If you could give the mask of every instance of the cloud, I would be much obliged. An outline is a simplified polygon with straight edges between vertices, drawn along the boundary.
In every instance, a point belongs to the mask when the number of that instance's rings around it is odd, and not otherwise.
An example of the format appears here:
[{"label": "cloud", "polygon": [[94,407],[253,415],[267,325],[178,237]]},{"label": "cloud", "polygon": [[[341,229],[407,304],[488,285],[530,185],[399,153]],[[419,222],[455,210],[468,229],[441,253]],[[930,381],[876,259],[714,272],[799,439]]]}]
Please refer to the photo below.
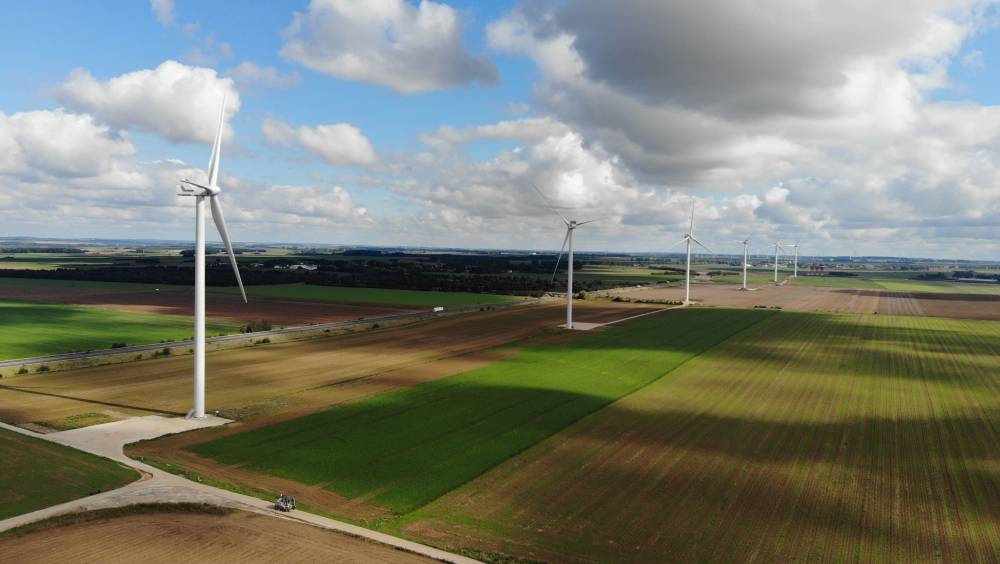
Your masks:
[{"label": "cloud", "polygon": [[246,61],[227,71],[226,75],[233,78],[239,88],[245,91],[250,91],[259,86],[277,89],[288,89],[298,86],[301,82],[301,76],[298,72],[288,73],[282,73],[272,66],[262,67],[251,61]]},{"label": "cloud", "polygon": [[282,145],[297,145],[305,148],[326,162],[333,165],[354,164],[366,165],[375,162],[375,154],[370,142],[357,127],[344,123],[293,127],[275,118],[266,118],[262,124],[262,133],[268,143]]},{"label": "cloud", "polygon": [[286,224],[329,225],[338,223],[359,226],[372,224],[373,220],[366,209],[355,205],[349,192],[340,186],[325,187],[280,185],[267,187],[254,193],[252,201],[255,210],[249,213],[249,221],[277,222]]},{"label": "cloud", "polygon": [[[707,225],[719,230],[734,228],[711,218],[712,208],[725,218],[742,195],[742,229],[775,236],[795,232],[832,251],[839,241],[857,242],[860,233],[894,234],[896,252],[927,253],[938,249],[942,233],[982,233],[982,246],[991,232],[982,218],[1000,215],[997,120],[1000,107],[934,101],[934,91],[952,87],[947,69],[960,61],[963,45],[984,27],[984,10],[979,2],[931,0],[871,3],[852,0],[835,5],[781,0],[763,6],[720,0],[695,5],[681,2],[603,2],[596,0],[525,2],[487,27],[487,37],[494,50],[528,56],[540,69],[532,105],[538,113],[580,136],[585,147],[617,159],[616,166],[657,198],[687,193],[706,198]],[[424,135],[426,144],[436,148],[482,137],[508,125],[501,123],[481,128],[441,129]],[[622,215],[622,224],[647,222],[655,202],[635,198]],[[943,221],[964,225],[962,230],[941,228]]]},{"label": "cloud", "polygon": [[195,47],[189,50],[185,53],[184,60],[191,64],[199,66],[213,66],[224,60],[233,58],[234,54],[233,49],[229,43],[222,41],[216,41],[214,34],[209,33],[202,42],[202,47]]},{"label": "cloud", "polygon": [[[90,113],[99,121],[121,130],[133,128],[157,134],[171,141],[213,142],[222,96],[227,95],[226,114],[227,122],[240,110],[240,99],[232,78],[222,78],[212,69],[190,66],[174,61],[166,61],[154,69],[131,72],[101,82],[84,69],[75,69],[54,92],[55,98],[73,110]],[[233,129],[227,124],[225,135],[231,139]]]},{"label": "cloud", "polygon": [[483,56],[470,54],[462,45],[462,29],[455,10],[445,4],[422,0],[416,7],[405,0],[382,0],[367,2],[344,0],[312,0],[304,13],[295,13],[293,21],[285,31],[285,43],[281,50],[282,56],[316,71],[340,78],[384,85],[403,93],[413,93],[444,89],[477,81],[490,86],[497,83],[497,72],[493,63]]},{"label": "cloud", "polygon": [[92,177],[111,170],[115,159],[132,156],[136,151],[128,139],[114,134],[105,126],[96,124],[91,116],[68,113],[60,109],[53,111],[38,111],[19,113],[7,116],[0,112],[0,174],[12,174],[27,178],[37,178],[51,175],[59,178]]},{"label": "cloud", "polygon": [[961,60],[962,65],[966,67],[977,68],[985,68],[985,62],[982,50],[975,49],[965,54]]},{"label": "cloud", "polygon": [[419,137],[422,143],[435,148],[442,149],[483,140],[509,140],[527,143],[541,140],[554,135],[563,134],[569,131],[568,127],[550,117],[542,117],[505,121],[494,124],[457,128],[446,125],[433,132],[423,134]]},{"label": "cloud", "polygon": [[155,14],[157,20],[161,25],[168,26],[173,24],[175,20],[175,5],[174,0],[150,0],[150,4],[152,9]]}]

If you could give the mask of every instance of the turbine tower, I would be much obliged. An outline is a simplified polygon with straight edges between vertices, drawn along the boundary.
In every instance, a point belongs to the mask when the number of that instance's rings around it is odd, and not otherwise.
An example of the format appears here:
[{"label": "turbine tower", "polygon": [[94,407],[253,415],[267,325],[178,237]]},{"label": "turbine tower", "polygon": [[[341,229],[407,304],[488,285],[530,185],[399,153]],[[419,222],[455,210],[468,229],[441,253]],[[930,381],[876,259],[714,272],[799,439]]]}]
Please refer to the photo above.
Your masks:
[{"label": "turbine tower", "polygon": [[777,284],[778,282],[778,267],[779,253],[783,248],[780,241],[776,241],[773,245],[775,249],[774,268],[774,283]]},{"label": "turbine tower", "polygon": [[563,252],[567,250],[568,244],[568,272],[566,298],[566,329],[573,329],[573,320],[572,316],[573,310],[573,270],[574,266],[573,235],[576,228],[597,220],[577,221],[568,219],[553,206],[549,202],[543,193],[532,183],[533,187],[540,196],[547,207],[561,218],[566,227],[566,234],[555,265],[550,283],[554,280]]},{"label": "turbine tower", "polygon": [[191,418],[202,418],[205,414],[205,225],[205,204],[207,199],[210,204],[213,220],[225,245],[244,303],[247,301],[218,196],[221,191],[217,184],[218,178],[223,130],[225,115],[225,97],[224,95],[216,137],[212,150],[208,170],[208,185],[202,185],[187,179],[182,179],[179,188],[181,196],[195,197],[195,303],[194,348],[194,388],[193,407],[187,416]]},{"label": "turbine tower", "polygon": [[794,251],[793,274],[793,278],[797,278],[797,266],[799,254],[799,241],[796,241],[793,246]]},{"label": "turbine tower", "polygon": [[749,237],[742,241],[743,247],[743,260],[742,285],[741,290],[748,290],[747,283],[747,274],[749,259],[749,245],[750,241]]},{"label": "turbine tower", "polygon": [[692,241],[710,253],[712,252],[711,250],[695,238],[693,234],[694,216],[695,205],[692,203],[690,222],[689,229],[681,241],[686,243],[686,265],[685,294],[684,305],[690,305],[690,285],[691,257]]}]

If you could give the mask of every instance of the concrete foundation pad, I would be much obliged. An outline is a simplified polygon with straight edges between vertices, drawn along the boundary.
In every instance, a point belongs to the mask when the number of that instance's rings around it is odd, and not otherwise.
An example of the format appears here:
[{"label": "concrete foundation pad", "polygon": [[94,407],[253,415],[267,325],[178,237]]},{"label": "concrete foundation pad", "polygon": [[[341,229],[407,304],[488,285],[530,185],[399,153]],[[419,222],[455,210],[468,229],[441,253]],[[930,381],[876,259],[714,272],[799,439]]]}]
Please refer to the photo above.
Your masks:
[{"label": "concrete foundation pad", "polygon": [[[594,323],[578,322],[574,321],[573,326],[571,329],[574,330],[588,331],[606,325],[602,323]],[[565,329],[567,325],[562,324],[558,326]]]},{"label": "concrete foundation pad", "polygon": [[214,416],[208,416],[198,419],[188,419],[180,417],[167,417],[155,415],[141,417],[136,417],[104,424],[47,434],[45,438],[54,442],[114,459],[121,457],[123,445],[140,441],[202,428],[226,425],[230,420]]}]

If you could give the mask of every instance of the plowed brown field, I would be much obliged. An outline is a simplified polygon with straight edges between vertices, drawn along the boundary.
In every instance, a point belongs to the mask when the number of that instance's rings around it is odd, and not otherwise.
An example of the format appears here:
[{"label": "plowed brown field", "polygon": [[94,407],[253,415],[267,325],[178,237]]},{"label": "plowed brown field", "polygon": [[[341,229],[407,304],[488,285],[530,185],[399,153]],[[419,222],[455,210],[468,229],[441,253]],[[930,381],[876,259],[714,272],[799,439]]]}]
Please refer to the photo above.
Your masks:
[{"label": "plowed brown field", "polygon": [[[207,317],[214,319],[227,319],[242,323],[259,320],[267,320],[273,324],[286,326],[339,321],[412,311],[417,311],[413,308],[376,304],[352,304],[269,298],[255,298],[244,304],[239,296],[212,292],[206,299]],[[124,291],[105,288],[14,285],[0,285],[0,299],[19,299],[42,303],[81,305],[121,311],[141,312],[193,316],[193,291],[186,288],[169,287],[163,291],[143,290]]]},{"label": "plowed brown field", "polygon": [[[835,288],[786,285],[781,286],[763,285],[752,291],[741,291],[737,285],[727,284],[692,284],[692,299],[703,305],[731,307],[778,306],[784,309],[821,312],[869,313],[942,317],[969,319],[1000,320],[1000,296],[982,294],[954,293],[903,292],[883,290]],[[635,289],[624,291],[618,294],[634,299],[683,300],[683,287]]]},{"label": "plowed brown field", "polygon": [[124,516],[53,527],[19,536],[0,539],[0,561],[21,563],[80,562],[112,562],[174,563],[180,561],[221,562],[364,562],[407,563],[428,562],[432,560],[369,541],[282,519],[242,512],[235,512],[225,515],[212,515],[193,513],[159,513]]}]

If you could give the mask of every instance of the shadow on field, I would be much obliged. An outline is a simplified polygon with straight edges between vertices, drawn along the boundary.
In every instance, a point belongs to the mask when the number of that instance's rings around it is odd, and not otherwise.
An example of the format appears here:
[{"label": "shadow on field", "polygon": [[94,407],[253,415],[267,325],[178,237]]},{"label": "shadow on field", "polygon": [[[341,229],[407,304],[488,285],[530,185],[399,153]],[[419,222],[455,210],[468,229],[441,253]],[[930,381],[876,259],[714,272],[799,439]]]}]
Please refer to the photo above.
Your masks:
[{"label": "shadow on field", "polygon": [[[976,325],[989,322],[969,322],[939,318],[873,316],[858,314],[812,313],[783,311],[741,332],[711,349],[711,355],[744,360],[751,366],[755,363],[766,362],[779,368],[794,365],[821,374],[833,372],[849,376],[906,378],[968,385],[971,381],[986,386],[993,386],[993,375],[1000,366],[1000,325]],[[568,349],[592,350],[591,342],[584,339],[577,339],[563,345]],[[714,308],[678,310],[710,313]],[[665,321],[683,321],[672,317],[670,312],[661,318]],[[722,330],[727,319],[721,318],[716,321]],[[635,342],[626,346],[641,348],[642,344]],[[678,345],[677,350],[688,350],[684,345]]]}]

